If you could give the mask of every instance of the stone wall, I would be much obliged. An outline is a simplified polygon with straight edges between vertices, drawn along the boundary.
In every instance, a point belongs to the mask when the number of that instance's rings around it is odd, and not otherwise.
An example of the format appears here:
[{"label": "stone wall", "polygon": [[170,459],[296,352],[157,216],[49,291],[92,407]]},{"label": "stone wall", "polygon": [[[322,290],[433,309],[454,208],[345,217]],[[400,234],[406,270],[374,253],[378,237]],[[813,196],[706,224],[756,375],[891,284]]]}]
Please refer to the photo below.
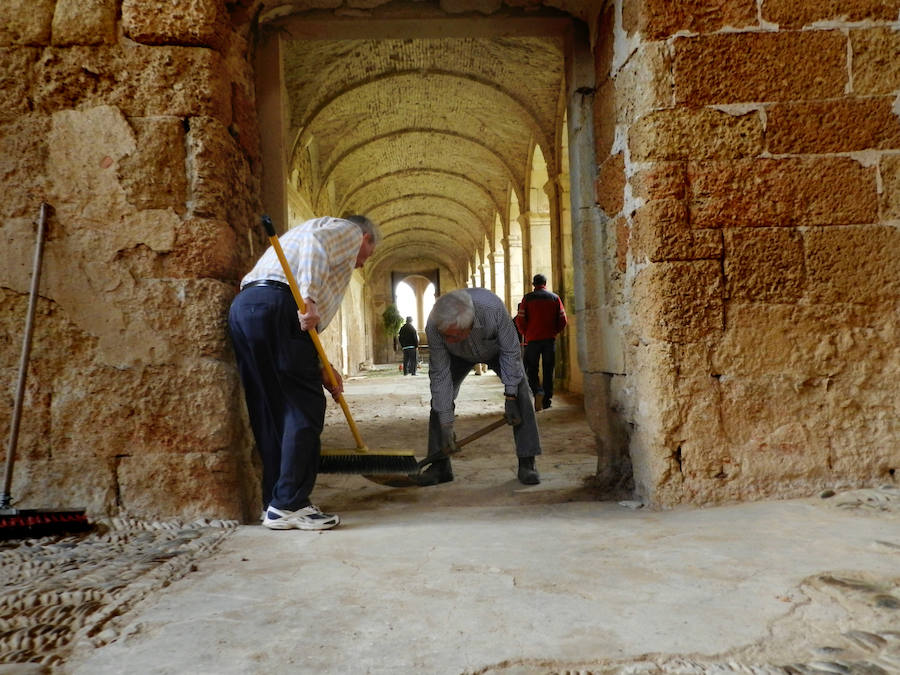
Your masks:
[{"label": "stone wall", "polygon": [[608,256],[616,262],[604,282],[606,306],[620,320],[623,373],[595,359],[588,369],[606,374],[622,445],[628,444],[638,493],[655,505],[811,494],[824,486],[891,483],[900,464],[898,310],[900,295],[900,107],[900,31],[896,30],[900,3],[823,3],[810,0],[741,0],[679,4],[650,0],[627,0],[609,5],[597,25],[595,123],[598,164],[597,203],[604,216]]},{"label": "stone wall", "polygon": [[145,517],[216,515],[241,519],[256,507],[242,397],[223,323],[238,280],[266,243],[255,226],[258,221],[258,144],[252,74],[247,64],[248,43],[232,30],[223,0],[174,3],[162,0],[8,0],[0,5],[0,185],[5,198],[0,206],[0,309],[0,434],[6,441],[24,325],[39,203],[51,204],[39,304],[12,490],[15,507],[84,507],[93,515],[125,511]]}]

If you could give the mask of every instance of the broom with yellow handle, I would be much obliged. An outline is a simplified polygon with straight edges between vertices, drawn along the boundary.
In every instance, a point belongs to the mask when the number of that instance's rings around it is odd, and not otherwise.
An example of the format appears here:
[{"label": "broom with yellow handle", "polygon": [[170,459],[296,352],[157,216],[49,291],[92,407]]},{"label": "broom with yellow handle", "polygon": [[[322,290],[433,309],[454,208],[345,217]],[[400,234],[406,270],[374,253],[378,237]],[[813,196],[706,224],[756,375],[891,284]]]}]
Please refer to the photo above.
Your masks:
[{"label": "broom with yellow handle", "polygon": [[[370,450],[364,443],[342,393],[338,393],[335,397],[342,409],[357,445],[354,450],[340,449],[321,449],[320,473],[366,474],[406,474],[417,471],[418,467],[413,451],[409,450]],[[288,264],[269,215],[264,215],[261,220],[271,245],[276,253],[297,305],[301,313],[306,313],[306,305],[301,295],[295,278]],[[308,330],[332,388],[337,389],[337,382],[316,330],[312,328]]]}]

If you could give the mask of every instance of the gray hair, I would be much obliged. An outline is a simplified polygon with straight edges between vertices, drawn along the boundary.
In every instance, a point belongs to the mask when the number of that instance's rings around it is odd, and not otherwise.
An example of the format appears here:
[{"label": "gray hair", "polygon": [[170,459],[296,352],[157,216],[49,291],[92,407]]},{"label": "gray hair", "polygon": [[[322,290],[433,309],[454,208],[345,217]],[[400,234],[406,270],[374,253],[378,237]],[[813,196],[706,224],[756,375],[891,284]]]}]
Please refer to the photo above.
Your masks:
[{"label": "gray hair", "polygon": [[382,241],[382,236],[379,227],[365,216],[361,215],[349,215],[342,218],[357,225],[363,234],[369,234],[376,245]]},{"label": "gray hair", "polygon": [[474,322],[475,313],[474,304],[470,295],[465,289],[459,289],[443,295],[436,300],[431,313],[431,317],[440,333],[452,327],[463,329],[470,328]]}]

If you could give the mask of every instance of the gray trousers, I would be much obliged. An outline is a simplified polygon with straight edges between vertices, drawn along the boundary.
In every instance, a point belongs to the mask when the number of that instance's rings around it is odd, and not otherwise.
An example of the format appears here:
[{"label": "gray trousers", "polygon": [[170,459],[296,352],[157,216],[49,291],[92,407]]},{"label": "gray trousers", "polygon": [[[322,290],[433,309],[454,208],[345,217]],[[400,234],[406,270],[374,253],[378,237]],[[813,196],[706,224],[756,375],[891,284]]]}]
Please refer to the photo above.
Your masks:
[{"label": "gray trousers", "polygon": [[[533,401],[527,379],[524,375],[518,384],[517,401],[522,424],[512,428],[517,457],[533,457],[542,453]],[[454,389],[453,398],[457,397],[461,383],[469,373],[475,364],[450,354],[450,361],[451,375]],[[428,441],[428,454],[438,453],[441,449],[441,442],[440,423],[437,413],[432,409],[430,415]],[[496,357],[486,364],[499,375],[500,371],[499,357]]]}]

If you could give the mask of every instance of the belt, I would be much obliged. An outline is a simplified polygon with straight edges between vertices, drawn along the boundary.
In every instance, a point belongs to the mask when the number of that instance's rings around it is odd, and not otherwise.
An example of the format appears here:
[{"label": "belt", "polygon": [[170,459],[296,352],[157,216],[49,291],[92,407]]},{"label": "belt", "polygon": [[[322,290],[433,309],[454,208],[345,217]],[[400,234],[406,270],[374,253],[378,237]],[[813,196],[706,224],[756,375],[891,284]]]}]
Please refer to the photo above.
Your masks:
[{"label": "belt", "polygon": [[291,290],[289,285],[281,281],[266,279],[262,279],[246,283],[241,290],[245,290],[252,287],[268,287],[290,292]]}]

